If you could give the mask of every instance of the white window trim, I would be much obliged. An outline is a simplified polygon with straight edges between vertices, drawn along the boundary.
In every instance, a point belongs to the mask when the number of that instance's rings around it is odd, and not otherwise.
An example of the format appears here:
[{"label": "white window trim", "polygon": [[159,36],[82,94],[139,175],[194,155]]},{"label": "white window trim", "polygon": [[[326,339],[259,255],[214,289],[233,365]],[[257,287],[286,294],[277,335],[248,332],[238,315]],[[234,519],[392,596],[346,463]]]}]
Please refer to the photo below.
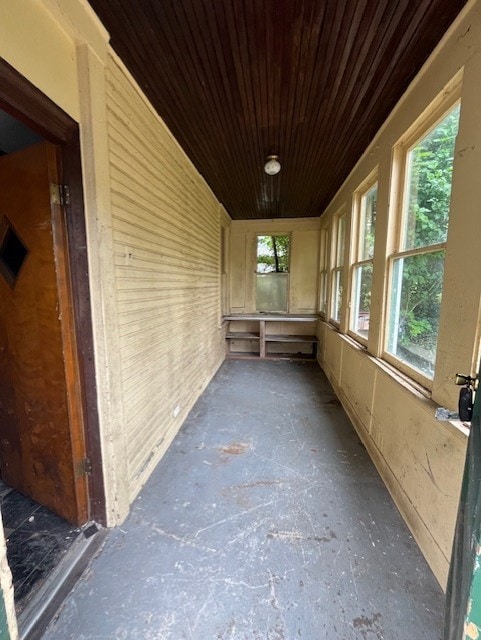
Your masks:
[{"label": "white window trim", "polygon": [[255,258],[254,281],[254,305],[256,312],[258,312],[257,305],[257,275],[264,273],[257,270],[258,262],[257,248],[258,246],[258,238],[265,236],[287,236],[289,239],[288,264],[288,272],[281,272],[286,274],[286,309],[281,311],[284,313],[290,313],[290,298],[291,276],[292,237],[291,231],[276,230],[275,232],[255,232]]},{"label": "white window trim", "polygon": [[[331,240],[331,264],[329,282],[329,304],[328,308],[329,316],[329,322],[334,326],[339,329],[341,325],[343,317],[344,280],[344,271],[346,259],[347,214],[344,206],[339,212],[334,215],[332,227]],[[339,280],[343,289],[341,297],[340,314],[339,320],[334,317],[334,306],[337,299],[337,294],[336,284]],[[341,220],[344,220],[344,233],[342,253],[344,254],[342,264],[339,260],[340,247],[339,238],[339,232]]]},{"label": "white window trim", "polygon": [[[318,314],[325,320],[329,314],[329,283],[330,261],[330,224],[320,228],[320,235],[319,246],[320,250],[319,261],[319,281],[318,304]],[[323,287],[323,275],[325,279]]]},{"label": "white window trim", "polygon": [[362,200],[374,185],[378,184],[378,168],[376,167],[355,191],[353,196],[351,245],[350,258],[349,283],[349,307],[348,328],[347,333],[355,340],[367,347],[368,339],[358,333],[352,328],[355,305],[355,286],[356,282],[355,273],[356,269],[365,265],[371,264],[373,266],[374,260],[374,256],[368,259],[359,260],[359,250],[361,226]]},{"label": "white window trim", "polygon": [[[383,329],[382,353],[381,358],[392,366],[427,389],[432,390],[436,376],[436,357],[433,378],[429,378],[422,371],[398,358],[387,350],[391,312],[391,302],[393,271],[393,265],[397,260],[415,255],[425,254],[447,249],[447,242],[405,250],[401,250],[403,239],[403,224],[405,212],[405,205],[407,173],[407,158],[409,153],[415,145],[432,131],[461,100],[462,73],[458,73],[449,84],[413,124],[393,148],[392,176],[391,193],[396,204],[395,209],[391,214],[394,218],[391,237],[391,246],[386,259],[386,287]],[[439,351],[439,343],[436,350]]]}]

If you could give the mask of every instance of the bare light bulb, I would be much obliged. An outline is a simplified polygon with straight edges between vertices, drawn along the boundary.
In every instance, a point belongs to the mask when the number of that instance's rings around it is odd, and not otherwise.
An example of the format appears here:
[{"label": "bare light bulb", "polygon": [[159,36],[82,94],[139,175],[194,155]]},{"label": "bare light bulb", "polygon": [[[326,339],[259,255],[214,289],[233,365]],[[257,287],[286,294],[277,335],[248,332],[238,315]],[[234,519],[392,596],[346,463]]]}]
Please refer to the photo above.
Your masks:
[{"label": "bare light bulb", "polygon": [[267,161],[264,166],[264,171],[269,175],[275,175],[279,173],[281,169],[281,166],[278,160],[278,155],[270,155],[267,157]]}]

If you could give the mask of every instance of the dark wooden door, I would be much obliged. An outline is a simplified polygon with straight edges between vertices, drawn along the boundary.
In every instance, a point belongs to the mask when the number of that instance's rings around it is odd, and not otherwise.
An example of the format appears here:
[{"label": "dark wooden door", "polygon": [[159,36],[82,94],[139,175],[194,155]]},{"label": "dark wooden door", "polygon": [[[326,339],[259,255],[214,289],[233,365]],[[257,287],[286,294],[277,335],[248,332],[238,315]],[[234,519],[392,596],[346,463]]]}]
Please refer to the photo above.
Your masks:
[{"label": "dark wooden door", "polygon": [[58,163],[56,146],[44,143],[0,158],[0,470],[3,481],[72,522],[80,524],[88,520],[88,503],[87,484],[84,471],[85,447],[75,334],[73,322],[67,246],[63,208],[50,197],[50,185],[58,182]]}]

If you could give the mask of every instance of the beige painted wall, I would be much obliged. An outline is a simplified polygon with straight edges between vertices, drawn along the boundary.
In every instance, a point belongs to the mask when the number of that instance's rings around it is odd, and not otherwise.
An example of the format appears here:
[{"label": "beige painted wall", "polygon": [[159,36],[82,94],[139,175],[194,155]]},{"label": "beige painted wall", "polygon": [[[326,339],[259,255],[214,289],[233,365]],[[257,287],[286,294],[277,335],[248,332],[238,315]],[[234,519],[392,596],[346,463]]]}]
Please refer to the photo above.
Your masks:
[{"label": "beige painted wall", "polygon": [[222,223],[228,230],[230,220],[207,186],[108,46],[108,35],[86,0],[0,0],[0,55],[79,123],[80,127],[99,412],[109,524],[120,522],[128,512],[129,504],[181,424],[184,417],[225,356],[221,320],[220,228]]},{"label": "beige painted wall", "polygon": [[130,499],[134,498],[178,430],[190,409],[224,358],[224,335],[220,327],[220,253],[221,213],[220,205],[169,132],[136,89],[120,61],[112,54],[107,64],[107,112],[114,247],[115,283],[118,309],[119,337]]},{"label": "beige painted wall", "polygon": [[320,221],[316,218],[299,219],[234,221],[231,225],[230,260],[230,307],[232,313],[247,313],[256,311],[256,282],[255,275],[256,267],[257,235],[290,234],[290,258],[288,312],[304,314],[316,312],[318,287],[317,280]]},{"label": "beige painted wall", "polygon": [[80,0],[14,0],[0,0],[0,55],[18,71],[76,120],[80,119],[79,88],[76,49],[77,43],[86,42],[100,55],[107,51],[107,34],[87,2]]},{"label": "beige painted wall", "polygon": [[[466,445],[466,431],[461,425],[434,421],[434,412],[437,405],[456,410],[458,389],[454,385],[455,372],[475,372],[479,335],[481,288],[481,254],[479,250],[481,185],[481,1],[471,2],[439,46],[373,141],[321,218],[321,224],[326,227],[343,206],[350,216],[353,193],[377,167],[379,181],[375,254],[369,342],[366,350],[341,333],[347,331],[349,272],[347,262],[344,271],[343,318],[340,325],[341,332],[324,322],[319,322],[320,361],[343,403],[441,585],[446,583]],[[391,181],[392,147],[456,75],[462,73],[460,128],[455,151],[452,199],[439,339],[439,352],[432,389],[425,392],[382,362],[382,321],[386,299],[386,281],[384,267],[389,249],[388,215],[395,205],[394,185]],[[348,254],[350,225],[348,220],[346,246]]]},{"label": "beige painted wall", "polygon": [[[224,358],[221,286],[229,284],[220,272],[220,243],[221,223],[229,231],[230,219],[131,78],[109,49],[108,35],[85,0],[0,0],[0,55],[79,123],[80,127],[99,412],[109,524],[119,523],[128,512],[129,505],[183,422],[186,415]],[[0,530],[0,585],[5,594],[12,640],[17,636],[10,574],[5,561],[5,543]]]},{"label": "beige painted wall", "polygon": [[16,2],[0,0],[0,55],[80,124],[80,134],[84,190],[93,330],[95,352],[99,417],[107,502],[107,517],[110,524],[121,521],[128,512],[129,496],[125,458],[125,444],[122,394],[118,343],[117,308],[115,295],[106,113],[105,69],[108,51],[108,35],[85,0],[20,0]]},{"label": "beige painted wall", "polygon": [[[74,118],[78,121],[80,112],[76,49],[75,39],[62,26],[59,19],[52,15],[44,3],[31,0],[19,0],[15,2],[8,0],[0,0],[0,56]],[[3,524],[0,528],[0,586],[4,596],[11,640],[15,640],[18,636],[11,576],[7,561]],[[98,26],[92,26],[91,36]],[[86,7],[81,7],[80,14],[84,11]]]},{"label": "beige painted wall", "polygon": [[[101,432],[110,524],[122,520],[132,499],[180,425],[182,420],[224,356],[219,317],[220,297],[219,242],[221,221],[229,229],[229,222],[205,184],[109,50],[107,36],[85,0],[0,0],[0,55],[80,123]],[[378,364],[325,325],[320,330],[323,364],[334,383],[345,403],[441,582],[445,578],[464,441],[462,432],[430,420],[432,406],[395,380]],[[446,314],[441,331],[448,337],[434,393],[437,403],[453,406],[455,395],[450,376],[458,369],[467,369],[476,333],[480,280],[470,278],[470,296],[466,295],[466,274],[481,274],[481,252],[474,250],[475,239],[481,236],[481,218],[477,212],[480,195],[481,114],[480,9],[479,2],[435,57],[326,212],[326,218],[349,200],[351,192],[377,164],[389,163],[391,145],[456,71],[464,64],[463,119],[459,137],[450,244],[446,268],[449,297],[458,317]],[[230,274],[225,278],[233,311],[253,311],[253,236],[258,233],[292,233],[292,254],[290,311],[307,313],[317,309],[317,241],[319,220],[288,221],[230,224]],[[14,607],[7,570],[0,571],[11,621]],[[385,398],[392,396],[395,413],[386,414]],[[152,166],[162,179],[153,181]],[[0,537],[0,558],[5,549]]]}]

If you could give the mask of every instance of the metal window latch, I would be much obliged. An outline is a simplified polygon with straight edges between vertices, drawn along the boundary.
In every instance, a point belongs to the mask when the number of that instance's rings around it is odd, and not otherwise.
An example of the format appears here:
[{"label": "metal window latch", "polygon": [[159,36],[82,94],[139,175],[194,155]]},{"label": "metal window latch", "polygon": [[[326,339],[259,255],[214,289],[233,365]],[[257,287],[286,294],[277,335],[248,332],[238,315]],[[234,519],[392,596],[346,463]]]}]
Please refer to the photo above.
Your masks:
[{"label": "metal window latch", "polygon": [[472,417],[473,405],[473,399],[474,391],[476,391],[478,384],[478,379],[469,375],[461,374],[457,373],[455,379],[455,384],[461,386],[458,405],[459,419],[464,422],[470,422]]}]

